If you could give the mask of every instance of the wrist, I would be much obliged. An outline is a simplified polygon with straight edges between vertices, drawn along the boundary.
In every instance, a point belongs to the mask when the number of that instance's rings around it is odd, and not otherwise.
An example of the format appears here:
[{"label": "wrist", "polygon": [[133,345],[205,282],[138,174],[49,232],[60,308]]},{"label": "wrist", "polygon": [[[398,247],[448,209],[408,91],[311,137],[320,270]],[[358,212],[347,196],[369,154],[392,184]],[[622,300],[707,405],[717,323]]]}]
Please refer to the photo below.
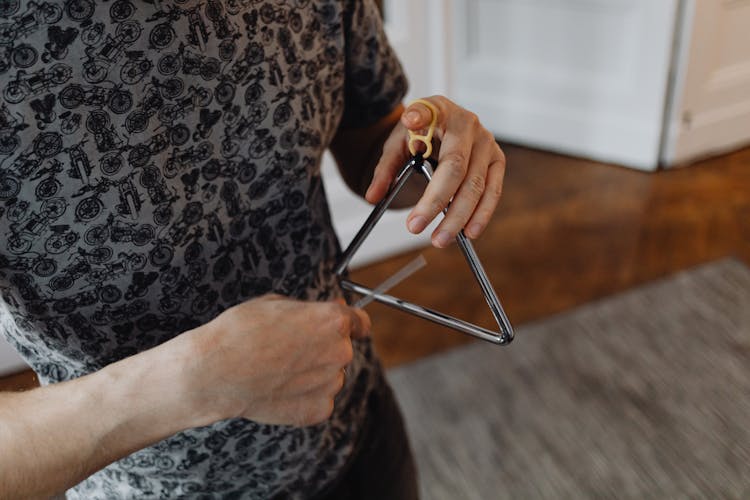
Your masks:
[{"label": "wrist", "polygon": [[[219,397],[221,389],[214,384],[210,363],[206,361],[211,358],[210,349],[216,341],[216,335],[212,330],[216,329],[216,319],[182,334],[156,349],[163,348],[163,352],[154,351],[163,361],[171,362],[169,378],[173,379],[173,389],[180,406],[179,411],[186,417],[190,427],[204,426],[234,415],[225,409],[223,404]],[[172,342],[175,346],[168,346]]]},{"label": "wrist", "polygon": [[199,379],[194,373],[194,344],[192,331],[183,334],[161,345],[106,367],[102,371],[111,390],[103,397],[111,399],[102,406],[106,408],[121,408],[121,425],[127,426],[143,436],[146,445],[185,429],[209,424],[219,419],[194,403],[193,393],[194,382]]}]

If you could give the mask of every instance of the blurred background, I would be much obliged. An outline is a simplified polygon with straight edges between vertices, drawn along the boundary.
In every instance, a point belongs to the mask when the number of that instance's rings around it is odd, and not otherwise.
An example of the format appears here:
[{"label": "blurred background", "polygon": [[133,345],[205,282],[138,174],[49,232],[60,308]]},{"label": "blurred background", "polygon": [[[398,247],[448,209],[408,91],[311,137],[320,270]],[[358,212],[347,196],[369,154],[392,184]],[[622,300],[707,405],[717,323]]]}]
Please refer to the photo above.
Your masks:
[{"label": "blurred background", "polygon": [[[410,98],[443,93],[476,113],[505,150],[508,161],[503,197],[491,225],[475,245],[516,331],[516,340],[506,348],[486,344],[376,303],[368,307],[375,326],[375,343],[403,407],[419,466],[424,499],[552,498],[750,498],[750,269],[750,0],[384,0],[387,31],[411,79]],[[428,265],[390,292],[394,295],[493,328],[497,328],[457,246],[441,251],[429,247],[429,233],[417,238],[404,231],[405,211],[388,214],[360,252],[353,279],[373,287],[422,253]],[[371,208],[349,195],[329,162],[324,170],[336,224],[343,243],[349,242]]]},{"label": "blurred background", "polygon": [[[477,113],[484,125],[494,133],[509,159],[503,198],[490,228],[476,245],[514,324],[537,319],[728,254],[750,259],[750,150],[750,100],[750,1],[634,0],[386,0],[381,2],[390,39],[411,79],[408,99],[442,93]],[[459,297],[475,290],[458,248],[442,252],[428,248],[430,231],[416,238],[404,229],[405,211],[387,214],[354,260],[360,281],[376,284],[422,252],[429,266],[402,286],[405,294],[458,313],[484,315],[484,304],[480,294],[467,296],[465,306]],[[386,364],[394,365],[468,340],[445,330],[374,304],[381,329],[378,340]],[[353,237],[372,208],[348,192],[329,158],[323,168],[338,234],[344,245]]]},{"label": "blurred background", "polygon": [[[375,326],[375,343],[404,407],[420,467],[424,498],[750,498],[750,437],[745,429],[750,412],[750,223],[750,68],[750,0],[385,0],[381,2],[388,34],[410,78],[410,98],[442,93],[475,112],[497,138],[509,159],[503,198],[491,224],[475,246],[518,334],[514,343],[504,348],[474,342],[462,335],[375,303],[367,307]],[[428,265],[390,292],[394,295],[493,328],[492,318],[458,248],[439,251],[429,247],[429,231],[417,238],[404,230],[406,211],[389,212],[354,260],[354,280],[375,286],[421,253]],[[348,192],[328,157],[322,167],[335,223],[343,245],[352,239],[371,208]],[[0,388],[16,390],[35,385],[34,377],[6,345],[0,346]]]}]

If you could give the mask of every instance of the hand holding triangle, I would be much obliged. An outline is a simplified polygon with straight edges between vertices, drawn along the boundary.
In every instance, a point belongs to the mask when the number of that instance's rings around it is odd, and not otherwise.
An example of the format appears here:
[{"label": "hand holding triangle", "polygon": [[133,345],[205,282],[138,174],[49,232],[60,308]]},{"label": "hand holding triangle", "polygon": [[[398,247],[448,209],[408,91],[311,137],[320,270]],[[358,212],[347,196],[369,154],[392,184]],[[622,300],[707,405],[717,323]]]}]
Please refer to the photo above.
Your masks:
[{"label": "hand holding triangle", "polygon": [[[513,330],[496,294],[469,239],[460,231],[456,238],[458,244],[483,293],[488,305],[500,330],[496,332],[451,316],[374,290],[344,278],[345,270],[354,255],[414,172],[420,172],[429,182],[433,174],[431,164],[423,158],[429,155],[432,148],[431,141],[437,119],[437,109],[427,101],[414,101],[424,104],[432,111],[433,118],[427,135],[416,135],[410,131],[409,149],[413,156],[400,171],[394,183],[384,198],[375,206],[365,222],[345,251],[335,270],[337,276],[343,289],[363,295],[371,295],[375,300],[406,312],[456,330],[499,345],[507,345],[513,338]],[[422,142],[428,147],[425,155],[416,152],[414,145],[417,141]]]}]

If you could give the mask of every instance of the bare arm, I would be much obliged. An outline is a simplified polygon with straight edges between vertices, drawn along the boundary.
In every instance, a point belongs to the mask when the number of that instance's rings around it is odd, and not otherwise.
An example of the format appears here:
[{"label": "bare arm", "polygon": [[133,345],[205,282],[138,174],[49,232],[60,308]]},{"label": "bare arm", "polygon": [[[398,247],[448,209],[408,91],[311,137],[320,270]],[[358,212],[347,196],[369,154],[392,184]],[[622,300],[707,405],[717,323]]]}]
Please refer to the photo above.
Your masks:
[{"label": "bare arm", "polygon": [[210,423],[216,416],[195,414],[179,396],[184,390],[175,386],[181,379],[179,370],[188,360],[188,342],[171,342],[111,365],[96,373],[76,380],[20,393],[1,393],[0,399],[0,498],[48,497],[69,488],[111,462],[185,428]]},{"label": "bare arm", "polygon": [[229,309],[207,324],[183,334],[157,347],[108,366],[98,372],[75,380],[25,392],[0,394],[0,499],[43,498],[62,492],[112,462],[186,428],[204,425],[224,418],[243,417],[271,424],[307,425],[325,420],[332,413],[334,396],[343,386],[342,367],[350,362],[352,354],[351,337],[361,337],[369,333],[369,319],[364,312],[336,303],[312,303],[295,301],[278,296],[269,296],[248,301]]}]

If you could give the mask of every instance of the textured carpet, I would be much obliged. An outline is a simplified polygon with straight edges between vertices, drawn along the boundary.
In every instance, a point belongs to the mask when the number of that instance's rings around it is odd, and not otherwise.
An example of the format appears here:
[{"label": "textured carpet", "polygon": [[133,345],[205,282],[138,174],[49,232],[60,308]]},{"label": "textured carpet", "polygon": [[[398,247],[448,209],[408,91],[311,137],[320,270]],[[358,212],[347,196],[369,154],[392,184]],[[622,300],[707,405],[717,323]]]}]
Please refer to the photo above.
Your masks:
[{"label": "textured carpet", "polygon": [[728,258],[519,329],[513,344],[504,348],[478,343],[392,370],[388,374],[404,410],[420,472],[423,500],[570,498],[750,498],[750,270],[738,261]]}]

